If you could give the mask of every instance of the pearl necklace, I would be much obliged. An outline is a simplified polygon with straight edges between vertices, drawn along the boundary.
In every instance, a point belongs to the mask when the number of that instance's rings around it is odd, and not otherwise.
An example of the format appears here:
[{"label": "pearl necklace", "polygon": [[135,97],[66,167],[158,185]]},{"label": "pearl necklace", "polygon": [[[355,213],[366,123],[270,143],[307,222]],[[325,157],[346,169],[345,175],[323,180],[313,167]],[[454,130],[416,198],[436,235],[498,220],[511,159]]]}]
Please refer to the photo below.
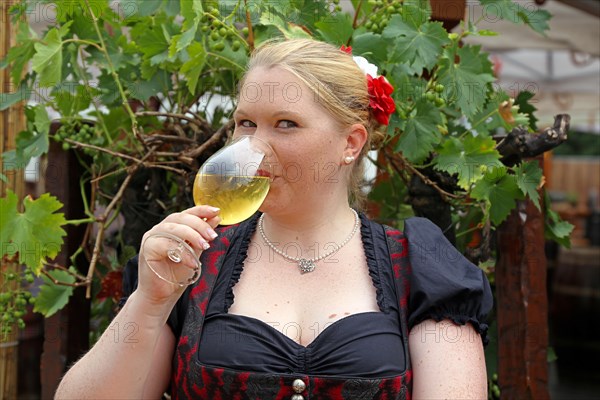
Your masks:
[{"label": "pearl necklace", "polygon": [[264,214],[261,215],[258,222],[258,227],[260,234],[267,245],[274,251],[285,259],[296,262],[302,274],[312,272],[316,267],[315,263],[335,253],[349,242],[356,232],[360,224],[359,214],[353,209],[351,209],[355,217],[355,224],[350,234],[339,244],[335,244],[333,249],[318,257],[309,259],[300,257],[292,257],[276,247],[266,236],[263,228]]}]

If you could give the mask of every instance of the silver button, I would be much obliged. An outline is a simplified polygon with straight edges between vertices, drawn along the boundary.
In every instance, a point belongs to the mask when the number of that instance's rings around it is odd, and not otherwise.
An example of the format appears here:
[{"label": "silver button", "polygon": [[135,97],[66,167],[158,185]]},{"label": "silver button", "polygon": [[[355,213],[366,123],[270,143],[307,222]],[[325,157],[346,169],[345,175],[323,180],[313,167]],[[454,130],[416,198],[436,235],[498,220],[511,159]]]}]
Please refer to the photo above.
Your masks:
[{"label": "silver button", "polygon": [[[295,379],[292,384],[293,390],[297,393],[301,393],[306,389],[306,385],[304,381],[300,379]],[[296,398],[292,397],[293,400],[303,400],[300,398]]]},{"label": "silver button", "polygon": [[304,396],[303,396],[299,394],[294,394],[291,398],[291,400],[304,400]]}]

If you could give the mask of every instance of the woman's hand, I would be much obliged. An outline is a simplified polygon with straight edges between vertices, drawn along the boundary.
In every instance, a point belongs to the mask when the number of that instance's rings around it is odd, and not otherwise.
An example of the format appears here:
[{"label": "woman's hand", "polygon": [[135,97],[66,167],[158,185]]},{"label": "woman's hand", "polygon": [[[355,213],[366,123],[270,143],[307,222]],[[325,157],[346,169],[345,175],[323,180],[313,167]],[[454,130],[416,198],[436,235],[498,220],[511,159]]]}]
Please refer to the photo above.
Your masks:
[{"label": "woman's hand", "polygon": [[[189,258],[184,257],[180,263],[175,263],[168,258],[168,251],[173,249],[175,242],[165,237],[156,234],[168,234],[178,237],[187,243],[198,256],[210,246],[210,242],[216,238],[215,227],[220,223],[219,209],[205,205],[190,208],[181,212],[171,214],[144,234],[139,256],[138,287],[137,291],[147,301],[154,304],[172,303],[177,300],[186,288],[160,279],[152,270],[161,276],[173,282],[184,282],[191,277],[196,266],[195,262]],[[147,265],[151,264],[152,269]]]}]

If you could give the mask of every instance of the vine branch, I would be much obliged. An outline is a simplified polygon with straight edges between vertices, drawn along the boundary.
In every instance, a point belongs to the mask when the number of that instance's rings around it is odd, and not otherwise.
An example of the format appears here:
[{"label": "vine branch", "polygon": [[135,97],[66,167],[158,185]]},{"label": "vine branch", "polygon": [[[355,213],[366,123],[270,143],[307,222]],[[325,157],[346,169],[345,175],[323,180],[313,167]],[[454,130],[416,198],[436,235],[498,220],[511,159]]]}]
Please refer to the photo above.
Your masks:
[{"label": "vine branch", "polygon": [[186,157],[192,158],[196,158],[212,146],[218,143],[218,141],[222,139],[223,135],[227,135],[227,132],[233,128],[234,124],[234,120],[230,120],[215,132],[208,140],[198,147],[184,153]]},{"label": "vine branch", "polygon": [[141,162],[131,167],[127,176],[122,183],[118,191],[109,204],[105,209],[100,217],[97,219],[100,224],[98,233],[96,237],[89,268],[87,273],[86,280],[87,285],[86,290],[86,298],[91,298],[91,284],[100,251],[101,246],[107,225],[107,220],[113,210],[123,196],[127,187],[135,174],[143,164],[145,160],[153,155],[155,148],[153,148],[142,158]]},{"label": "vine branch", "polygon": [[84,0],[87,9],[90,14],[96,33],[100,42],[100,50],[106,59],[110,71],[116,84],[124,106],[131,120],[132,126],[132,130],[135,136],[140,139],[137,119],[130,105],[126,94],[119,77],[115,69],[109,54],[108,53],[105,42],[100,29],[97,18],[89,3],[89,0]]},{"label": "vine branch", "polygon": [[[409,169],[412,173],[420,178],[423,182],[437,191],[445,202],[451,199],[460,199],[465,197],[448,192],[443,189],[436,183],[430,179],[413,166],[406,159],[402,154],[398,153],[390,154],[389,151],[384,151],[385,156],[389,159],[391,165],[397,173],[401,174],[403,168]],[[400,165],[397,164],[398,161]]]}]

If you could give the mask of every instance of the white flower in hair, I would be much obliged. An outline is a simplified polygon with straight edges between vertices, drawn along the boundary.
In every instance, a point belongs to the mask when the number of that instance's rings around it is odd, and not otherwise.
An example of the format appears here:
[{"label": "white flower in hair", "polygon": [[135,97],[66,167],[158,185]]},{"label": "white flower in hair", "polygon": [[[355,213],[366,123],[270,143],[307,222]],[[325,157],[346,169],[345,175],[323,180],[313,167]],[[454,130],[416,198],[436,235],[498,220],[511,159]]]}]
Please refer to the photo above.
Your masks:
[{"label": "white flower in hair", "polygon": [[378,67],[375,65],[369,62],[366,58],[359,56],[353,56],[353,58],[356,63],[362,71],[366,74],[371,75],[371,77],[375,78],[377,77]]}]

